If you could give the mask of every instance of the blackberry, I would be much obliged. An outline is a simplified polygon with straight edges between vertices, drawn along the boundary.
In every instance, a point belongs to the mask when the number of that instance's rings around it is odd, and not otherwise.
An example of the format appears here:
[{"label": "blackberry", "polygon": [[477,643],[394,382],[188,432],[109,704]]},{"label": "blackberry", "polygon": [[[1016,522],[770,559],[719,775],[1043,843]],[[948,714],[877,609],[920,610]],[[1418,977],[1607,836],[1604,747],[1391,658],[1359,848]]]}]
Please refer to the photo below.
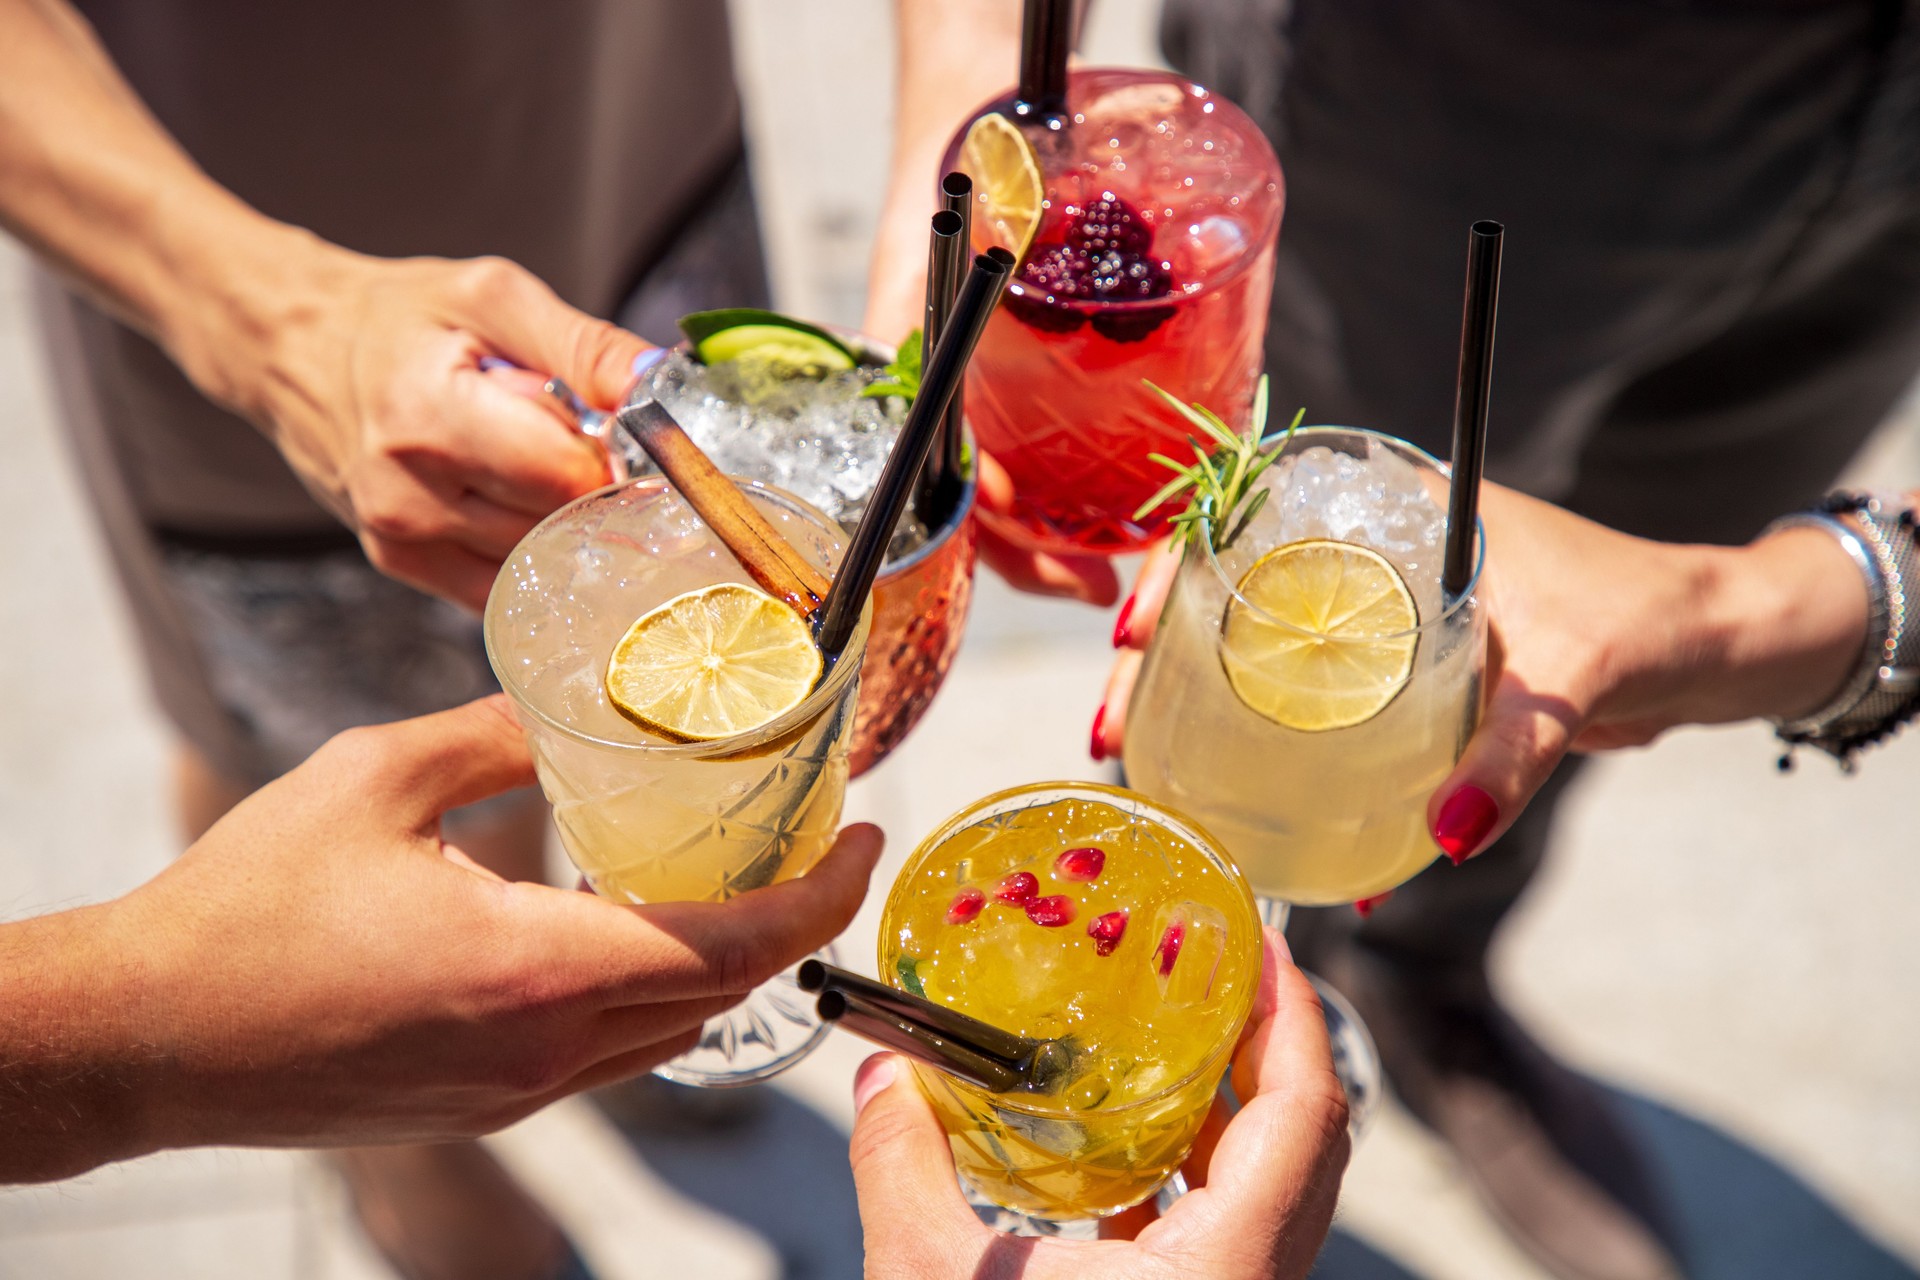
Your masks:
[{"label": "blackberry", "polygon": [[1086,323],[1086,316],[1074,309],[1056,303],[1095,298],[1093,258],[1079,248],[1060,242],[1043,242],[1033,246],[1019,270],[1019,279],[1028,291],[1006,295],[1005,305],[1016,318],[1033,328],[1051,332],[1069,332]]},{"label": "blackberry", "polygon": [[1083,207],[1069,211],[1068,240],[1091,255],[1113,252],[1134,256],[1145,255],[1151,246],[1153,231],[1133,206],[1110,191],[1106,191]]},{"label": "blackberry", "polygon": [[[1108,301],[1138,301],[1162,297],[1172,290],[1172,278],[1167,264],[1142,256],[1110,252],[1100,256],[1093,265],[1092,281],[1096,296]],[[1174,314],[1172,307],[1151,307],[1096,314],[1092,321],[1095,331],[1115,342],[1141,341]]]}]

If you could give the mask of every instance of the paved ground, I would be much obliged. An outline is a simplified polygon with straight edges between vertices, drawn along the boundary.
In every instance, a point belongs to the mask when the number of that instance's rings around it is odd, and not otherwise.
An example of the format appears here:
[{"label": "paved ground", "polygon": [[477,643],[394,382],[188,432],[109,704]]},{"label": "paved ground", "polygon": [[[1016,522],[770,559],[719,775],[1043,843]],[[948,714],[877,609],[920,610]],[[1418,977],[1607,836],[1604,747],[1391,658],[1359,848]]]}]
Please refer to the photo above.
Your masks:
[{"label": "paved ground", "polygon": [[[1511,927],[1498,956],[1501,986],[1546,1042],[1615,1090],[1679,1202],[1695,1276],[1729,1280],[1912,1280],[1920,1271],[1920,939],[1911,923],[1920,883],[1909,791],[1920,765],[1920,734],[1874,756],[1852,781],[1812,762],[1790,779],[1775,776],[1768,736],[1748,728],[1686,735],[1593,768],[1567,805],[1561,849]],[[26,338],[19,255],[0,244],[0,625],[0,919],[115,895],[153,874],[174,851],[159,778],[165,736],[135,671],[127,633],[57,439]],[[557,1106],[496,1140],[505,1158],[552,1203],[607,1280],[660,1276],[830,1278],[858,1274],[857,1232],[843,1154],[855,1047],[835,1042],[765,1093],[752,1122],[713,1141],[627,1134],[586,1101]],[[0,1193],[0,1277],[27,1280],[388,1280],[347,1227],[331,1180],[301,1155],[206,1151],[156,1157],[49,1188]],[[856,320],[887,88],[885,0],[737,3],[783,300],[822,318]],[[972,632],[949,689],[913,742],[853,793],[852,809],[894,833],[893,859],[950,810],[992,788],[1045,777],[1089,776],[1085,732],[1102,683],[1109,617],[1017,597],[984,582]],[[1320,1267],[1325,1280],[1525,1280],[1539,1276],[1477,1207],[1441,1150],[1390,1109],[1354,1158],[1337,1233]],[[1861,472],[1883,482],[1920,483],[1920,429],[1912,417],[1888,427]],[[1106,2],[1094,40],[1107,59],[1142,57],[1151,4]],[[871,915],[851,931],[850,954],[871,954]],[[803,85],[797,68],[826,68]]]}]

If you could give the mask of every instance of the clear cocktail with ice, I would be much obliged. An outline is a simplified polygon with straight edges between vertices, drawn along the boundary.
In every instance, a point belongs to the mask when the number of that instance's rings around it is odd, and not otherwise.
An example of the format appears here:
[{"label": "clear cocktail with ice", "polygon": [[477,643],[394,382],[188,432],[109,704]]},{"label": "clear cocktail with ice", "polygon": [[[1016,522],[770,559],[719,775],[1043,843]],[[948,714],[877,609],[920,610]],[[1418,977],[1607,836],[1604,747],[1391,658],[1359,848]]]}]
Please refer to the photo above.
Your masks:
[{"label": "clear cocktail with ice", "polygon": [[[744,733],[684,742],[643,728],[614,706],[608,691],[610,660],[636,620],[721,584],[752,584],[750,575],[679,494],[657,477],[627,482],[578,499],[543,521],[512,551],[497,577],[485,613],[485,639],[494,672],[516,707],[565,849],[596,892],[619,902],[724,901],[740,893],[802,875],[827,851],[837,830],[848,777],[854,695],[867,629],[864,621],[839,660],[792,709]],[[823,1032],[808,1003],[789,983],[786,993],[764,987],[739,1009],[710,1023],[699,1047],[659,1072],[692,1083],[736,1083],[774,1073],[811,1048]],[[800,552],[823,569],[835,564],[846,543],[838,523],[782,491],[753,485],[747,495],[765,518]]]},{"label": "clear cocktail with ice", "polygon": [[919,1080],[948,1135],[959,1174],[974,1193],[1003,1208],[1050,1221],[1105,1217],[1151,1196],[1186,1158],[1251,1008],[1261,969],[1260,923],[1246,882],[1214,841],[1189,820],[1132,792],[1093,784],[1046,783],[1019,788],[983,799],[943,824],[909,858],[889,896],[879,934],[879,971],[887,981],[1017,1034],[1042,1039],[1070,1038],[1072,1068],[1044,1093],[993,1093],[928,1066],[916,1066]]},{"label": "clear cocktail with ice", "polygon": [[1017,497],[1012,512],[981,512],[992,528],[1019,542],[1049,551],[1111,554],[1134,550],[1163,532],[1171,506],[1136,519],[1136,510],[1166,479],[1149,454],[1183,455],[1188,429],[1143,383],[1151,381],[1184,401],[1211,404],[1233,425],[1244,420],[1260,369],[1283,196],[1281,173],[1272,148],[1256,124],[1232,103],[1182,78],[1153,70],[1092,69],[1070,74],[1065,116],[1015,118],[1009,101],[991,103],[953,141],[942,170],[960,168],[973,179],[978,203],[973,223],[978,246],[1031,235],[1030,243],[1007,243],[1023,260],[968,369],[965,404],[980,446],[1008,471]]},{"label": "clear cocktail with ice", "polygon": [[1349,903],[1383,893],[1416,874],[1438,854],[1425,820],[1428,799],[1454,766],[1478,719],[1485,659],[1486,615],[1470,584],[1457,600],[1443,598],[1440,578],[1445,529],[1446,479],[1440,463],[1401,440],[1365,431],[1322,427],[1296,431],[1258,482],[1270,496],[1232,543],[1216,552],[1207,523],[1189,545],[1130,705],[1124,755],[1129,780],[1152,797],[1191,813],[1224,843],[1261,897],[1306,904]]}]

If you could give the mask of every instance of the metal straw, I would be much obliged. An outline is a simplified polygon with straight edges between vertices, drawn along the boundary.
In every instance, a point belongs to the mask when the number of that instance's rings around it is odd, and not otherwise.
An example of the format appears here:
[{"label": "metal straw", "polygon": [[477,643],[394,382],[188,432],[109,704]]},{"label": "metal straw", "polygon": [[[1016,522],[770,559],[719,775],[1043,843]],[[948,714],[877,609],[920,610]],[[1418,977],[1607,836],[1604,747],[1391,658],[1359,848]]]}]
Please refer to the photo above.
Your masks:
[{"label": "metal straw", "polygon": [[1473,578],[1479,493],[1483,471],[1504,226],[1496,221],[1476,221],[1470,229],[1468,267],[1464,298],[1451,460],[1451,477],[1442,583],[1445,595],[1450,601],[1464,594]]},{"label": "metal straw", "polygon": [[1073,0],[1026,0],[1024,8],[1019,81],[1014,112],[1021,118],[1043,117],[1064,115],[1067,104],[1067,65],[1073,30]]},{"label": "metal straw", "polygon": [[[932,215],[927,281],[921,337],[923,373],[931,363],[932,356],[956,298],[968,250],[965,219],[945,209]],[[916,483],[914,507],[930,531],[943,525],[946,515],[942,500],[957,473],[957,466],[951,467],[944,439],[944,418],[942,440],[932,449]],[[959,394],[956,390],[954,409],[958,406]]]},{"label": "metal straw", "polygon": [[818,1009],[823,1020],[840,1022],[843,1027],[887,1047],[894,1048],[998,1093],[1018,1089],[1047,1090],[1070,1072],[1076,1052],[1071,1040],[1038,1040],[1019,1036],[927,999],[811,959],[801,965],[797,978],[803,990],[820,992]]},{"label": "metal straw", "polygon": [[[941,519],[928,521],[930,529],[944,525],[948,509],[945,503],[958,501],[963,482],[964,466],[963,450],[964,380],[963,385],[956,390],[944,422],[941,449],[944,453],[947,488],[942,495]],[[963,255],[970,248],[972,240],[973,182],[965,172],[953,171],[944,176],[941,186],[943,208],[961,217],[961,226],[957,239]],[[962,257],[954,263],[951,292],[946,301],[946,309],[949,313],[957,296]]]},{"label": "metal straw", "polygon": [[831,666],[850,639],[916,477],[935,440],[942,419],[989,318],[1004,291],[1015,259],[1011,253],[998,247],[976,257],[929,365],[924,369],[921,386],[822,607],[817,638],[824,658]]}]

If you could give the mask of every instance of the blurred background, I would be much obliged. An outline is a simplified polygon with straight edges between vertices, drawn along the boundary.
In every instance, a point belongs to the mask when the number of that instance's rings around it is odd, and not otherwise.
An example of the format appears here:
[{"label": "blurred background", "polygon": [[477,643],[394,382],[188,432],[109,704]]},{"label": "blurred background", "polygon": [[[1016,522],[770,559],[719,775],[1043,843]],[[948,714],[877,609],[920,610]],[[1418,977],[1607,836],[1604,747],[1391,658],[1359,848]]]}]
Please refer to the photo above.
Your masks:
[{"label": "blurred background", "polygon": [[[1655,749],[1607,758],[1576,782],[1553,859],[1503,937],[1496,974],[1504,996],[1546,1045],[1614,1091],[1676,1204],[1693,1275],[1731,1280],[1920,1277],[1920,928],[1920,861],[1911,786],[1920,768],[1920,733],[1871,754],[1850,780],[1816,757],[1782,777],[1763,728],[1678,733]],[[164,732],[139,677],[129,634],[55,428],[26,320],[22,254],[0,238],[0,670],[0,919],[116,896],[156,873],[176,850],[163,784]],[[556,1106],[495,1139],[495,1149],[551,1206],[605,1280],[671,1275],[731,1280],[857,1276],[858,1223],[844,1157],[858,1044],[832,1039],[718,1130],[677,1134],[618,1123],[586,1099]],[[0,1192],[0,1277],[41,1280],[247,1276],[251,1280],[390,1280],[355,1232],[330,1173],[301,1154],[202,1151],[159,1156],[51,1187]],[[891,0],[733,0],[735,32],[779,306],[816,319],[855,324],[863,309],[865,264],[885,168],[891,76]],[[851,816],[880,822],[893,842],[875,882],[884,885],[916,839],[952,810],[995,788],[1043,778],[1095,776],[1085,741],[1105,680],[1112,615],[1017,596],[983,575],[969,637],[948,688],[912,741],[851,792]],[[1541,1275],[1486,1216],[1442,1150],[1390,1104],[1354,1156],[1334,1237],[1316,1273],[1328,1280],[1530,1280]],[[1156,0],[1100,0],[1083,50],[1091,62],[1155,63]],[[1890,421],[1856,467],[1856,483],[1920,486],[1920,405]],[[876,899],[841,946],[854,965],[870,966]]]}]

